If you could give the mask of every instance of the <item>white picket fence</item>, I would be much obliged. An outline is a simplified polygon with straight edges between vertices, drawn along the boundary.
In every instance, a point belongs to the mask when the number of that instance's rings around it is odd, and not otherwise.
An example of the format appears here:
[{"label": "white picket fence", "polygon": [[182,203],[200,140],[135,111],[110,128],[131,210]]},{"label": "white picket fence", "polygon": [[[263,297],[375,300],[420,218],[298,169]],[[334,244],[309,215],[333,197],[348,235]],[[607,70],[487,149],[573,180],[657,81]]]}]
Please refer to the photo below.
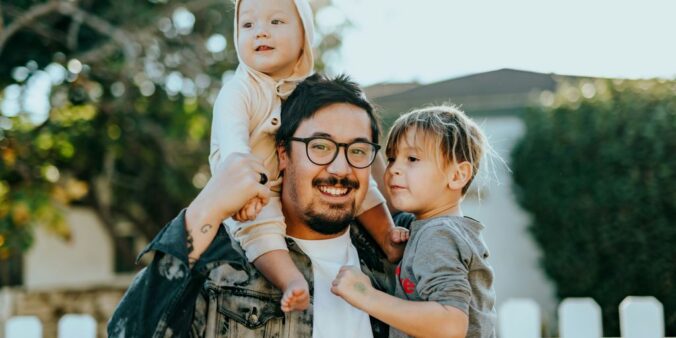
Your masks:
[{"label": "white picket fence", "polygon": [[[662,304],[653,297],[626,297],[620,305],[620,321],[621,337],[626,338],[664,338],[664,313]],[[595,301],[589,298],[570,298],[564,300],[559,306],[558,310],[559,322],[559,337],[564,338],[603,338],[601,309]],[[541,338],[541,320],[539,306],[533,301],[529,299],[511,299],[502,304],[498,311],[498,337],[503,338]],[[96,322],[91,316],[70,314],[61,318],[58,325],[58,338],[96,338]],[[42,338],[42,323],[35,317],[29,316],[11,317],[4,324],[4,338]]]},{"label": "white picket fence", "polygon": [[[624,299],[619,306],[621,338],[664,338],[664,313],[662,304],[653,297],[637,297],[631,296]],[[592,298],[567,298],[558,307],[559,329],[559,337],[564,338],[598,338],[603,337],[601,308]],[[533,301],[529,299],[511,299],[502,304],[498,311],[498,332],[500,338],[542,338],[541,331],[540,307]]]}]

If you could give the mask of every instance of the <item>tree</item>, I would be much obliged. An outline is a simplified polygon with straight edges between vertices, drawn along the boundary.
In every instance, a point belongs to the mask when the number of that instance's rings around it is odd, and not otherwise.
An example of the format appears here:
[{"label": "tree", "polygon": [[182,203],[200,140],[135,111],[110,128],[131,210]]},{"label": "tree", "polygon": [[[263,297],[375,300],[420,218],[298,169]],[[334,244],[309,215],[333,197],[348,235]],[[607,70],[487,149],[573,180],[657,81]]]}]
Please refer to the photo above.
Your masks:
[{"label": "tree", "polygon": [[[63,208],[70,204],[93,207],[114,239],[131,234],[149,239],[206,184],[210,173],[207,164],[211,107],[222,82],[236,66],[237,60],[232,41],[232,3],[222,0],[72,0],[0,0],[0,86],[4,87],[0,118],[0,260],[30,247],[35,227],[42,224],[66,240],[71,232],[63,217]],[[342,25],[331,30],[320,31],[318,70],[323,68],[321,54],[339,47]],[[133,262],[134,249],[116,240],[117,251],[126,255],[125,261]],[[314,1],[315,11],[330,7],[330,1]]]},{"label": "tree", "polygon": [[602,306],[605,336],[619,336],[618,306],[625,297],[631,295],[652,295],[664,304],[668,337],[676,334],[676,248],[673,244],[676,240],[676,142],[676,83],[661,81],[600,81],[563,86],[553,107],[532,110],[525,116],[526,132],[513,151],[513,169],[520,205],[533,215],[530,230],[543,252],[542,264],[546,273],[555,283],[558,297],[591,297]]}]

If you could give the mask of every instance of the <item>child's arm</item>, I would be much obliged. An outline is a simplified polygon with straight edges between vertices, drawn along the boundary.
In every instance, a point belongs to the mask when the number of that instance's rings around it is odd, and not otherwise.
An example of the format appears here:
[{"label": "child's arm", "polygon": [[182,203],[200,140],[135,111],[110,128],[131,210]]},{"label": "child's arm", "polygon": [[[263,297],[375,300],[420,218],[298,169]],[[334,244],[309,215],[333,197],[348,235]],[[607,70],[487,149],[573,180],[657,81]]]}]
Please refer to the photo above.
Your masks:
[{"label": "child's arm", "polygon": [[[212,117],[212,123],[210,149],[209,161],[212,175],[225,158],[234,153],[251,154],[250,139],[249,131],[251,122],[251,114],[247,98],[244,94],[246,91],[241,87],[242,83],[235,78],[225,84],[221,90],[215,102]],[[253,219],[262,206],[262,199],[254,198],[247,203],[236,213],[232,217],[239,221],[244,221]]]},{"label": "child's arm", "polygon": [[214,107],[212,117],[212,123],[210,149],[209,161],[212,174],[216,171],[218,165],[227,157],[232,153],[238,153],[251,154],[249,134],[250,124],[250,118],[248,110],[247,102],[239,83],[233,80],[225,84],[214,103]]},{"label": "child's arm", "polygon": [[417,337],[465,337],[468,326],[468,315],[459,309],[432,301],[407,301],[387,294],[373,288],[368,277],[361,272],[356,266],[343,266],[332,284],[331,292],[343,298],[352,305],[368,313],[372,316],[409,335]]}]

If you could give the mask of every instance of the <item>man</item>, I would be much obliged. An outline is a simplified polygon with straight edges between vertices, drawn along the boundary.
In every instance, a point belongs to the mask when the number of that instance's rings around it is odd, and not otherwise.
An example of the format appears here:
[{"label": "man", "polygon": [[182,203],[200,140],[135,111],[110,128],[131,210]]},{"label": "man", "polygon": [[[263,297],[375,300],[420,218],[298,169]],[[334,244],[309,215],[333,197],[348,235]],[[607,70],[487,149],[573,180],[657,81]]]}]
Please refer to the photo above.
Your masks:
[{"label": "man", "polygon": [[[310,307],[307,311],[284,314],[279,307],[280,293],[246,259],[241,249],[218,224],[234,212],[224,202],[241,193],[245,200],[256,195],[264,198],[264,194],[251,188],[243,192],[225,182],[233,177],[222,177],[220,170],[186,210],[166,226],[143,252],[155,251],[155,258],[135,279],[119,305],[108,326],[109,337],[169,337],[173,336],[212,337],[304,337],[387,336],[387,328],[329,292],[331,283],[341,265],[360,264],[377,288],[393,290],[386,277],[392,271],[359,226],[350,226],[369,185],[370,166],[376,157],[379,128],[372,108],[356,85],[343,76],[332,80],[315,75],[302,82],[281,108],[283,123],[276,136],[281,169],[284,173],[281,198],[287,226],[287,242],[292,259],[309,283],[312,298]],[[386,210],[384,206],[367,217],[382,217]],[[245,181],[257,176],[244,171]]]}]

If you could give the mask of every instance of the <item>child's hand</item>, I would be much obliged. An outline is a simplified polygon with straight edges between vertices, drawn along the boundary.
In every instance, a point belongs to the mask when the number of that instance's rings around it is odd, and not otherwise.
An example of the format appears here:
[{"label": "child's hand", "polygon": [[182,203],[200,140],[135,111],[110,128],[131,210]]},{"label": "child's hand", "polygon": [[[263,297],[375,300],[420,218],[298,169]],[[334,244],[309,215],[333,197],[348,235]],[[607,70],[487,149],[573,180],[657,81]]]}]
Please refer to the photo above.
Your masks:
[{"label": "child's hand", "polygon": [[358,308],[363,309],[368,297],[373,290],[370,280],[358,267],[352,266],[343,266],[332,283],[331,292],[341,297],[354,306]]},{"label": "child's hand", "polygon": [[250,221],[254,220],[263,207],[267,202],[260,198],[256,197],[247,202],[237,213],[232,216],[236,221],[241,222]]},{"label": "child's hand", "polygon": [[387,258],[389,262],[394,263],[398,262],[403,256],[404,251],[406,243],[409,238],[409,230],[405,228],[395,226],[390,229],[389,233],[387,246],[385,251]]},{"label": "child's hand", "polygon": [[403,227],[394,226],[390,231],[390,239],[391,243],[395,244],[401,244],[407,242],[409,238],[409,230]]}]

